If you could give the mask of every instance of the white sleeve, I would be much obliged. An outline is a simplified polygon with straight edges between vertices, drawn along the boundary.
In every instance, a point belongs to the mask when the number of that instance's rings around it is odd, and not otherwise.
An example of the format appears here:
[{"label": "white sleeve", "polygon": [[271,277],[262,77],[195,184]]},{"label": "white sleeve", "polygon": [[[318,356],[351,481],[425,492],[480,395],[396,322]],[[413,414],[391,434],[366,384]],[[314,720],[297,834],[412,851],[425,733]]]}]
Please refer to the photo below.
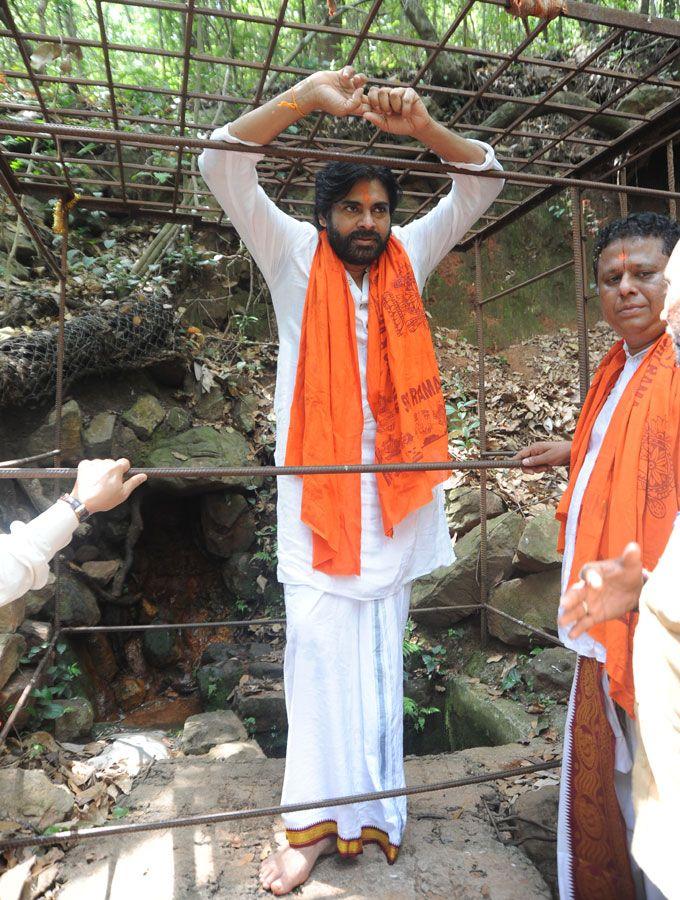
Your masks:
[{"label": "white sleeve", "polygon": [[68,544],[78,525],[78,520],[73,510],[64,501],[57,501],[50,508],[27,524],[16,522],[12,523],[9,534],[0,534],[0,607],[20,597],[28,590],[40,589],[46,584],[49,572],[49,562],[56,553]]},{"label": "white sleeve", "polygon": [[[198,162],[200,172],[215,197],[225,211],[268,283],[275,279],[283,262],[287,260],[306,234],[309,226],[286,214],[268,197],[258,182],[256,166],[264,154],[205,149],[200,156]],[[228,124],[213,132],[211,140],[260,146],[251,142],[242,141],[231,135]]]},{"label": "white sleeve", "polygon": [[[399,236],[407,251],[415,268],[426,278],[462,238],[503,189],[504,180],[497,178],[485,178],[472,174],[451,174],[451,189],[433,209],[420,218],[399,229]],[[456,167],[464,168],[472,173],[482,172],[489,169],[503,170],[489,144],[474,140],[473,142],[485,151],[485,160],[478,164],[467,164],[455,163]]]}]

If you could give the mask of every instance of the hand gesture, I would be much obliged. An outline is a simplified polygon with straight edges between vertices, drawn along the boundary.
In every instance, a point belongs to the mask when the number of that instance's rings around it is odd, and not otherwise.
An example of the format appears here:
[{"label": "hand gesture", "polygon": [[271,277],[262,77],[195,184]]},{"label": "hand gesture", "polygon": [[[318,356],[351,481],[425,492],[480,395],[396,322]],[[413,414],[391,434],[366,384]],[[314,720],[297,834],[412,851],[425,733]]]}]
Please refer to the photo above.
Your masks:
[{"label": "hand gesture", "polygon": [[422,100],[413,88],[398,87],[394,88],[373,86],[363,98],[363,118],[383,131],[394,134],[415,136],[421,133],[432,121]]},{"label": "hand gesture", "polygon": [[567,590],[562,598],[559,625],[566,627],[573,624],[568,636],[575,639],[594,625],[607,620],[619,618],[637,607],[643,582],[641,552],[639,544],[631,543],[626,546],[621,557],[588,564],[582,568],[580,579]]},{"label": "hand gesture", "polygon": [[543,441],[533,443],[519,451],[512,459],[522,460],[522,466],[538,473],[547,471],[556,466],[565,466],[569,464],[571,447],[571,441]]},{"label": "hand gesture", "polygon": [[146,474],[138,474],[123,482],[123,476],[130,468],[130,462],[124,458],[116,460],[84,460],[78,465],[77,480],[71,494],[82,503],[90,513],[110,510],[126,500],[135,489],[147,479]]},{"label": "hand gesture", "polygon": [[344,117],[352,115],[361,116],[363,109],[362,100],[363,90],[367,80],[364,74],[356,73],[352,66],[346,66],[339,71],[317,72],[308,79],[309,89],[305,96],[301,91],[300,97],[301,103],[305,107],[311,104],[312,108],[338,117]]}]

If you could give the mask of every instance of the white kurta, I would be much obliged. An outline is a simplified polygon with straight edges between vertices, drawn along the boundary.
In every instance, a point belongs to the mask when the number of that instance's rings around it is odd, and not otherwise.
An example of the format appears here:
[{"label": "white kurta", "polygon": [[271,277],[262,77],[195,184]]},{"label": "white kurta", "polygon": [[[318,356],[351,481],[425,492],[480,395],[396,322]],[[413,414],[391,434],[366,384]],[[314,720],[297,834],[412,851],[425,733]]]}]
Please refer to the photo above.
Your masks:
[{"label": "white kurta", "polygon": [[[592,430],[585,459],[577,478],[567,516],[561,583],[562,593],[566,592],[574,556],[577,531],[582,502],[609,426],[616,409],[630,381],[651,347],[632,356],[625,347],[626,362],[596,420]],[[607,717],[616,741],[615,756],[615,784],[620,807],[628,831],[629,845],[632,840],[634,821],[632,798],[632,770],[635,738],[632,721],[625,717],[623,727],[616,706],[609,695],[608,676],[603,672],[603,690]],[[570,698],[565,728],[563,767],[560,789],[557,850],[559,891],[561,900],[571,900],[573,893],[571,874],[571,845],[568,816],[570,773],[568,768],[571,755],[571,735],[575,706],[575,679]],[[558,627],[559,636],[564,645],[581,656],[597,659],[601,663],[606,662],[606,649],[586,632],[574,640],[568,634],[569,628]],[[644,885],[642,875],[633,868],[639,898],[657,899],[651,887]]]},{"label": "white kurta", "polygon": [[[199,159],[201,173],[248,248],[269,285],[278,326],[279,350],[274,406],[276,418],[276,464],[283,465],[297,365],[303,309],[311,266],[319,235],[312,223],[299,221],[283,213],[258,186],[256,167],[260,154],[205,150]],[[454,558],[444,512],[444,497],[441,485],[433,493],[433,502],[412,513],[394,529],[393,539],[385,537],[374,475],[361,475],[362,513],[361,576],[330,576],[312,569],[312,532],[300,519],[303,480],[295,476],[278,478],[278,579],[285,584],[304,584],[324,592],[370,600],[391,595],[410,582],[440,566],[449,565]],[[502,190],[502,180],[454,174],[450,191],[430,213],[404,227],[393,226],[393,233],[407,250],[421,293],[428,276]],[[366,396],[366,373],[368,302],[368,278],[361,289],[347,276],[355,307],[356,332],[364,414],[362,462],[373,464],[376,427]],[[500,167],[490,146],[476,142],[487,152],[484,164],[464,166],[472,173]],[[226,125],[214,132],[211,139],[237,142]]]},{"label": "white kurta", "polygon": [[77,516],[68,504],[58,501],[29,523],[13,522],[9,534],[0,534],[0,607],[18,598],[28,591],[40,589],[46,584],[49,573],[49,562],[57,552],[68,544],[78,525]]}]

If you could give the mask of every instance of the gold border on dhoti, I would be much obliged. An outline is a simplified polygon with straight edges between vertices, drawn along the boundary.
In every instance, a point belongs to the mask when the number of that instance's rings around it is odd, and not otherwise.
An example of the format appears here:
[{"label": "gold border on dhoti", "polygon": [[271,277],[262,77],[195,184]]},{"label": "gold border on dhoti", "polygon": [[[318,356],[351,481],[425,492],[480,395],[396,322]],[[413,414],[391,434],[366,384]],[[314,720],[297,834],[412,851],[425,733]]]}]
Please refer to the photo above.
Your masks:
[{"label": "gold border on dhoti", "polygon": [[385,855],[387,861],[390,865],[396,862],[400,848],[390,842],[387,832],[373,826],[362,826],[360,836],[348,839],[339,836],[337,824],[334,820],[326,820],[302,829],[286,829],[286,836],[290,847],[304,847],[312,845],[330,836],[336,836],[337,850],[339,855],[346,858],[361,855],[364,845],[372,843],[377,844]]}]

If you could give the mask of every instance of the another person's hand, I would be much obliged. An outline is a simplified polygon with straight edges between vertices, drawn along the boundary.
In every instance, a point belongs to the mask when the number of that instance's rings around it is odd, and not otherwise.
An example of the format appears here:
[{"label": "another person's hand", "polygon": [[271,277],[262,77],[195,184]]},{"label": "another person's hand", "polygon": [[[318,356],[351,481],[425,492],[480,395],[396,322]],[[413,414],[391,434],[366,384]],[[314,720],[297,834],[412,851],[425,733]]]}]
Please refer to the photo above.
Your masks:
[{"label": "another person's hand", "polygon": [[374,86],[363,97],[363,118],[383,131],[394,134],[416,136],[421,135],[431,122],[431,118],[421,98],[413,88]]},{"label": "another person's hand", "polygon": [[135,489],[147,479],[146,474],[137,474],[123,482],[123,476],[130,468],[130,462],[124,458],[116,460],[109,459],[84,460],[79,464],[77,478],[71,494],[85,506],[89,513],[100,512],[110,510],[126,500]]},{"label": "another person's hand", "polygon": [[336,117],[361,116],[363,111],[363,92],[367,79],[364,74],[356,73],[352,66],[346,66],[342,69],[337,71],[317,72],[305,79],[297,89],[297,101],[306,114],[314,110],[327,113]]},{"label": "another person's hand", "polygon": [[580,573],[580,579],[567,590],[561,600],[561,612],[558,623],[563,627],[573,626],[569,632],[570,638],[575,639],[594,625],[607,620],[618,618],[637,608],[643,583],[643,572],[640,545],[630,542],[625,548],[621,557],[587,564]]},{"label": "another person's hand", "polygon": [[535,472],[544,472],[556,466],[568,466],[570,459],[571,441],[542,441],[533,443],[519,451],[512,459],[522,460],[522,466],[530,469]]}]

